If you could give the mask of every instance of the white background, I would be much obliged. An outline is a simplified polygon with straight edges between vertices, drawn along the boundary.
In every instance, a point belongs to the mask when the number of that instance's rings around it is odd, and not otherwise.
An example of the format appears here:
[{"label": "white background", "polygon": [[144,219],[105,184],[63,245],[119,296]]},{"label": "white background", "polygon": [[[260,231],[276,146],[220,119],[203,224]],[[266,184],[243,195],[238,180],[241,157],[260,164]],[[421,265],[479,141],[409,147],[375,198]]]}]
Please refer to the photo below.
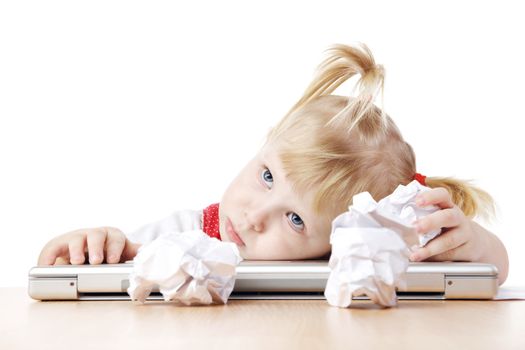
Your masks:
[{"label": "white background", "polygon": [[[172,1],[0,1],[0,233],[3,239],[0,248],[1,286],[25,286],[28,270],[36,264],[40,250],[52,237],[77,228],[110,225],[129,231],[183,208],[199,209],[220,199],[227,185],[263,142],[266,133],[300,97],[331,43],[365,42],[386,70],[385,108],[416,151],[419,172],[427,175],[467,177],[491,193],[498,204],[498,220],[485,226],[499,235],[508,248],[512,268],[506,285],[525,284],[520,268],[525,266],[523,219],[522,151],[525,147],[523,132],[523,90],[525,53],[523,12],[511,2],[474,2],[441,1],[434,6],[420,2],[334,1],[266,1],[257,3],[240,1],[197,1],[176,3]],[[350,81],[335,93],[348,95],[353,87]]]}]

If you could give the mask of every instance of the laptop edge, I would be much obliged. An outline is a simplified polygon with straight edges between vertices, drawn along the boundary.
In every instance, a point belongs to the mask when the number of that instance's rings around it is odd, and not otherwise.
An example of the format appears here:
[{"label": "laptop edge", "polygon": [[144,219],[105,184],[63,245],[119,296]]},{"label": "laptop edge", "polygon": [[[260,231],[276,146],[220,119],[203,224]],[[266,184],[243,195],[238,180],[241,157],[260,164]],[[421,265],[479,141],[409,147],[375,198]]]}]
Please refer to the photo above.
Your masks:
[{"label": "laptop edge", "polygon": [[[129,283],[128,277],[133,268],[132,261],[121,264],[40,266],[32,268],[29,272],[28,294],[32,299],[39,300],[130,300],[127,290]],[[239,264],[234,289],[229,299],[324,299],[324,291],[330,271],[327,260],[281,261],[251,261],[245,260]],[[400,300],[417,299],[441,300],[446,299],[491,299],[496,296],[498,289],[498,275],[497,268],[490,264],[464,262],[435,263],[425,262],[421,263],[410,263],[407,272],[407,288],[396,291]],[[164,300],[156,288],[147,300]],[[365,295],[353,299],[368,299]]]}]

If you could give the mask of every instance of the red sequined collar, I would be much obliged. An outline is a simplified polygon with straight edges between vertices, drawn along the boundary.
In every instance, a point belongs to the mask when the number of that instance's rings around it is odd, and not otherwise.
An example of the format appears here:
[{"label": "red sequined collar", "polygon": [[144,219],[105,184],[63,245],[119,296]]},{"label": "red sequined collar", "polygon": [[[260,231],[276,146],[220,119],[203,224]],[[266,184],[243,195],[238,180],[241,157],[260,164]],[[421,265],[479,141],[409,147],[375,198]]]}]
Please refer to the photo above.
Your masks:
[{"label": "red sequined collar", "polygon": [[202,226],[202,230],[209,236],[221,240],[219,228],[219,202],[206,207],[203,211]]}]

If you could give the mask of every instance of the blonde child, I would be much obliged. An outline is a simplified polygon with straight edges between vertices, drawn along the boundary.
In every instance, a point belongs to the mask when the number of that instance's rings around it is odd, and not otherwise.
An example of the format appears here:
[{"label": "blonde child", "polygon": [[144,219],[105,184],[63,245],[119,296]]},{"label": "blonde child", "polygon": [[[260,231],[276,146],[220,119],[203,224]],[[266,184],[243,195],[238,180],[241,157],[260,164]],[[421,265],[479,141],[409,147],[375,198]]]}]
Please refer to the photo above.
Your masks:
[{"label": "blonde child", "polygon": [[[40,253],[38,265],[69,264],[83,264],[87,256],[91,264],[124,262],[133,258],[141,244],[151,241],[162,233],[201,229],[213,237],[236,243],[243,258],[262,260],[305,259],[327,257],[330,252],[329,238],[331,222],[339,214],[347,210],[355,194],[366,190],[377,200],[389,195],[400,184],[409,184],[414,178],[433,189],[420,195],[418,205],[424,206],[432,204],[439,206],[440,210],[413,223],[420,234],[438,228],[443,228],[443,233],[424,247],[413,252],[410,259],[414,261],[472,261],[492,263],[499,269],[499,284],[505,281],[508,271],[508,256],[502,242],[493,234],[471,219],[477,215],[486,216],[494,211],[492,198],[484,191],[458,179],[438,177],[425,177],[416,173],[415,155],[411,147],[403,138],[394,121],[373,103],[377,95],[383,89],[384,71],[382,65],[376,65],[372,54],[365,44],[351,46],[335,45],[328,50],[329,54],[319,67],[316,76],[302,97],[270,132],[264,145],[251,161],[244,167],[226,190],[220,203],[199,211],[179,211],[164,219],[145,226],[127,236],[117,228],[105,227],[78,230],[61,235],[49,241]],[[361,75],[356,87],[359,92],[358,97],[345,97],[331,94],[340,84],[357,74]]]}]

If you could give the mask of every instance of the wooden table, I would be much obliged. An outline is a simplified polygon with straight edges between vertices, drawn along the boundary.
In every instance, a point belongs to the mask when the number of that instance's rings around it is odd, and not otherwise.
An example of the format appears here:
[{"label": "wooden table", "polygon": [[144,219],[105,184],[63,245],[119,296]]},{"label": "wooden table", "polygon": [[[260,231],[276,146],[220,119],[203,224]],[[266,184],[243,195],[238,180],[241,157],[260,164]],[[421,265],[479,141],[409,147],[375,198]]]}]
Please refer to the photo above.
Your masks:
[{"label": "wooden table", "polygon": [[330,306],[326,301],[279,301],[229,301],[227,305],[190,307],[178,306],[160,301],[137,305],[127,301],[88,301],[42,302],[29,299],[26,288],[0,288],[1,301],[0,349],[200,349],[402,349],[525,349],[525,301],[400,301],[397,308],[382,309],[367,301],[357,301],[354,308],[344,309]]}]

